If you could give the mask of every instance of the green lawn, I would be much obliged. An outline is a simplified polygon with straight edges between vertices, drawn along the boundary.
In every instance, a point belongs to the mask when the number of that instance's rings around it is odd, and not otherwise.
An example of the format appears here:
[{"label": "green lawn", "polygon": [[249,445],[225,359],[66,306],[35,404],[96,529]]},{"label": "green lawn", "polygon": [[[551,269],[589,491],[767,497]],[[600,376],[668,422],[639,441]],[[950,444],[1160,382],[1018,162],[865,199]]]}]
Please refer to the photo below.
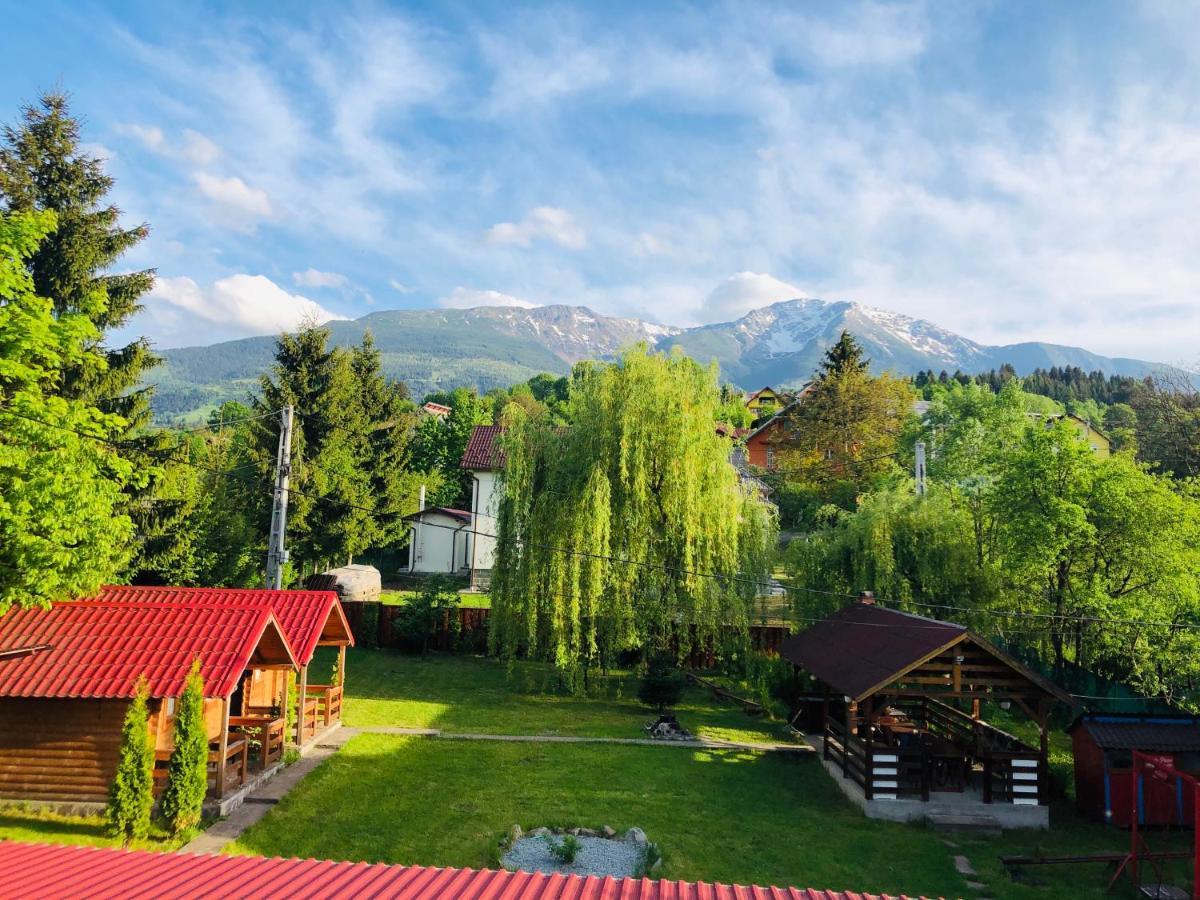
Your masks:
[{"label": "green lawn", "polygon": [[[380,595],[380,601],[382,605],[406,605],[414,597],[418,595],[419,591],[409,590],[383,590]],[[460,606],[466,608],[491,608],[491,595],[486,593],[466,592],[458,595],[460,599]]]},{"label": "green lawn", "polygon": [[[1071,866],[1030,870],[1040,884],[1014,884],[997,861],[1001,853],[1084,852],[1118,848],[1125,836],[1077,821],[1068,808],[1053,809],[1057,829],[1048,833],[1007,833],[1002,839],[951,839],[924,827],[867,820],[843,799],[815,757],[735,751],[695,751],[669,747],[473,742],[361,734],[331,758],[240,839],[230,852],[451,866],[495,866],[498,840],[515,821],[527,830],[537,826],[641,827],[664,849],[663,877],[875,891],[910,895],[1033,898],[1104,897],[1104,869],[1098,866]],[[970,858],[987,890],[971,890],[953,868],[953,855],[962,853]]]},{"label": "green lawn", "polygon": [[[120,842],[108,837],[105,828],[105,822],[102,816],[65,816],[14,806],[0,807],[0,840],[5,839],[34,842],[97,846],[117,846]],[[175,850],[184,843],[186,839],[174,839],[156,826],[152,826],[152,833],[147,839],[133,844],[138,849]]]},{"label": "green lawn", "polygon": [[[643,726],[655,716],[636,701],[637,679],[626,673],[594,678],[592,696],[575,697],[559,689],[557,678],[550,666],[520,661],[510,666],[496,660],[478,657],[432,654],[426,658],[389,651],[352,649],[348,655],[344,723],[353,726],[398,726],[433,727],[448,731],[506,734],[644,737]],[[708,692],[691,686],[675,711],[683,726],[702,737],[727,740],[776,741],[784,738],[783,723],[749,716],[738,707],[716,699]],[[316,671],[325,671],[326,661],[317,661]]]}]

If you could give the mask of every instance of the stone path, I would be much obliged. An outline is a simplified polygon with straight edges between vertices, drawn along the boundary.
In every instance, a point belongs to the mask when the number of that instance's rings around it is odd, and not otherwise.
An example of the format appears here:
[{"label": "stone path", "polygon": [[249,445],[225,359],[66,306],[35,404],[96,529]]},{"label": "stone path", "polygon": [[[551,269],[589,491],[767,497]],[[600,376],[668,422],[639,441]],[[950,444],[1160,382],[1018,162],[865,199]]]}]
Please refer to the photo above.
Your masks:
[{"label": "stone path", "polygon": [[810,745],[772,742],[740,742],[709,739],[675,740],[658,740],[646,738],[628,738],[546,735],[524,735],[448,732],[437,729],[396,726],[367,726],[349,730],[360,733],[385,734],[430,737],[447,740],[493,741],[518,742],[593,744],[609,744],[697,749],[729,749],[806,754],[815,752]]},{"label": "stone path", "polygon": [[243,804],[181,848],[184,853],[217,853],[236,840],[247,829],[265,816],[274,805],[322,762],[336,752],[357,733],[356,729],[341,727],[324,733],[304,756],[247,797]]}]

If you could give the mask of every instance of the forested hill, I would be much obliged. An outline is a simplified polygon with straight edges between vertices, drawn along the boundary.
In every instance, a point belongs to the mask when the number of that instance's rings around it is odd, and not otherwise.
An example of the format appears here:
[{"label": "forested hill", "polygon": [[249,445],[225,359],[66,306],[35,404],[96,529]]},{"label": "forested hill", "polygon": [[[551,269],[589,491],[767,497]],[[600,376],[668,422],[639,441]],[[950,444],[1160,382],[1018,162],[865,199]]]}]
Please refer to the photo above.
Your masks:
[{"label": "forested hill", "polygon": [[[512,307],[388,311],[329,324],[334,344],[357,345],[366,329],[373,332],[386,376],[406,382],[415,396],[459,386],[471,386],[483,391],[520,382],[542,372],[565,374],[578,359],[609,359],[620,348],[643,340],[662,349],[677,348],[701,362],[717,361],[723,379],[749,391],[764,386],[795,387],[807,382],[823,352],[847,329],[859,340],[875,370],[907,375],[924,370],[979,373],[1010,365],[1020,375],[1057,368],[1139,378],[1163,367],[1141,360],[1103,357],[1080,348],[1041,343],[992,346],[978,343],[926,321],[853,303],[799,298],[758,309],[734,321],[686,329],[599,315],[584,307],[557,305],[529,309]],[[150,373],[145,382],[156,386],[154,409],[160,421],[174,420],[208,410],[223,400],[245,398],[271,363],[273,337],[257,337],[211,345],[163,351],[164,364]]]}]

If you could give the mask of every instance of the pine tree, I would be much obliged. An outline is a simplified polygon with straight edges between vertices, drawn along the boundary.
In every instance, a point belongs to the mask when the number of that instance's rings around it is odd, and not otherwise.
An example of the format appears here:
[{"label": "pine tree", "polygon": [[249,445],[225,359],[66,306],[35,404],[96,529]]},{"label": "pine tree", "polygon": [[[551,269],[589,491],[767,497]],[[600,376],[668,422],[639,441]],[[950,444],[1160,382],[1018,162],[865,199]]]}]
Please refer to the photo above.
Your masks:
[{"label": "pine tree", "polygon": [[126,845],[145,836],[148,831],[153,800],[153,781],[154,749],[150,741],[148,722],[148,688],[144,677],[139,679],[135,695],[127,711],[122,729],[121,744],[116,772],[110,787],[106,818],[111,833]]},{"label": "pine tree", "polygon": [[867,371],[870,361],[864,355],[863,349],[856,339],[847,331],[843,330],[837,342],[828,348],[819,368],[818,379],[824,379],[849,372],[863,373]]},{"label": "pine tree", "polygon": [[207,789],[208,739],[204,715],[203,680],[200,671],[200,663],[197,659],[193,664],[176,708],[173,732],[174,748],[169,759],[167,783],[160,801],[160,813],[173,834],[178,834],[196,826],[200,821],[202,806]]}]

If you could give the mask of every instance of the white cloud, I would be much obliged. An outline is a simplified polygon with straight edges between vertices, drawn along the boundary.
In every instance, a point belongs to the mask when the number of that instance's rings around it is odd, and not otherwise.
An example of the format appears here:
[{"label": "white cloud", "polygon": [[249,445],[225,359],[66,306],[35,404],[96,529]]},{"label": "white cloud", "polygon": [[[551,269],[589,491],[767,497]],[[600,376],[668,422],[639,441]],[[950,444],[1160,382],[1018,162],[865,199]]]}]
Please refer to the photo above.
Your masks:
[{"label": "white cloud", "polygon": [[180,155],[189,162],[199,167],[207,167],[219,157],[221,151],[217,144],[201,133],[191,129],[184,129],[182,141],[179,150]]},{"label": "white cloud", "polygon": [[460,286],[438,300],[438,305],[447,308],[470,308],[482,306],[509,306],[525,308],[533,308],[540,305],[499,291],[471,289]]},{"label": "white cloud", "polygon": [[755,309],[780,301],[810,296],[807,292],[796,286],[780,280],[768,274],[743,271],[724,280],[706,296],[696,315],[699,321],[706,323],[731,321]]},{"label": "white cloud", "polygon": [[568,211],[555,207],[541,206],[530,210],[519,222],[502,222],[492,226],[485,235],[487,243],[495,245],[512,245],[528,247],[536,240],[546,240],[570,249],[580,249],[586,245],[586,233]]},{"label": "white cloud", "polygon": [[302,272],[293,272],[293,282],[301,287],[334,288],[343,287],[348,284],[349,280],[345,275],[338,273],[321,271],[314,268],[310,268]]},{"label": "white cloud", "polygon": [[226,223],[242,230],[251,229],[257,219],[271,217],[273,213],[272,205],[266,191],[251,186],[236,176],[222,177],[203,172],[195,172],[192,179],[202,194],[216,204],[220,218]]},{"label": "white cloud", "polygon": [[156,126],[150,126],[135,124],[118,125],[119,132],[131,135],[148,149],[158,152],[166,145],[166,138],[162,129]]},{"label": "white cloud", "polygon": [[265,276],[238,274],[218,280],[206,288],[187,276],[158,278],[153,289],[145,298],[145,311],[137,324],[140,330],[160,346],[178,346],[182,344],[199,344],[245,336],[271,334],[295,328],[306,320],[321,322],[346,318],[301,295],[289,293]]},{"label": "white cloud", "polygon": [[184,128],[177,139],[170,138],[161,127],[152,125],[125,124],[117,127],[118,132],[132,136],[148,149],[155,153],[168,158],[182,161],[196,167],[206,167],[217,159],[221,152],[219,146],[205,135],[190,128]]},{"label": "white cloud", "polygon": [[666,255],[670,253],[671,247],[663,240],[648,232],[641,232],[632,243],[632,253],[638,257],[649,257]]},{"label": "white cloud", "polygon": [[394,279],[389,279],[388,283],[391,288],[398,293],[403,294],[407,294],[412,293],[413,289],[398,280],[393,278]]}]

